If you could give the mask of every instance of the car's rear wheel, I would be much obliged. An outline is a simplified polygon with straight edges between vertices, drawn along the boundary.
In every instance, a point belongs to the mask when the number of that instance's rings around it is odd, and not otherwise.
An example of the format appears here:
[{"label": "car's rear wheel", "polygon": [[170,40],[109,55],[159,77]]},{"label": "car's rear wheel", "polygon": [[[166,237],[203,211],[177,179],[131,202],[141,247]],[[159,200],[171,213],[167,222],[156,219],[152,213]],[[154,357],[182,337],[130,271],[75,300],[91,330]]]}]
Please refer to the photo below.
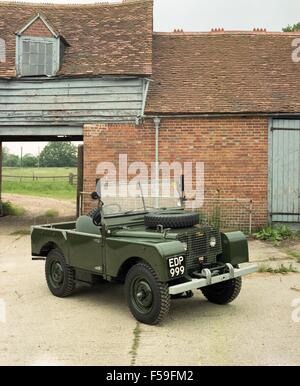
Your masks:
[{"label": "car's rear wheel", "polygon": [[215,284],[201,289],[202,292],[209,302],[216,304],[222,305],[229,304],[237,298],[240,293],[242,285],[242,277],[237,278],[233,279],[220,283]]},{"label": "car's rear wheel", "polygon": [[76,285],[74,275],[74,270],[66,264],[65,258],[62,252],[57,249],[52,249],[49,253],[46,259],[45,270],[46,279],[49,289],[52,293],[54,295],[58,297],[66,297],[70,295],[74,292]]},{"label": "car's rear wheel", "polygon": [[126,277],[125,286],[127,303],[134,317],[139,321],[146,324],[155,325],[161,322],[166,315],[168,314],[170,306],[170,297],[167,283],[160,282],[155,271],[149,266],[139,262],[130,269]]}]

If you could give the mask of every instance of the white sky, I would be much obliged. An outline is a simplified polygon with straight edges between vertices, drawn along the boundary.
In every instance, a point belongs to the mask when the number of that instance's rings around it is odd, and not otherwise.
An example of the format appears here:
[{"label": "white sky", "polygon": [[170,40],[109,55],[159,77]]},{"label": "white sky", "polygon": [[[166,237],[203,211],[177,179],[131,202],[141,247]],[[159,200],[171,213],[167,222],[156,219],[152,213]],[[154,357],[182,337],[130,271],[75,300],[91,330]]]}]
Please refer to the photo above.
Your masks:
[{"label": "white sky", "polygon": [[[155,0],[154,15],[154,31],[171,31],[175,28],[181,28],[186,31],[208,31],[212,28],[220,27],[226,30],[251,30],[255,27],[266,28],[270,31],[279,31],[289,24],[293,24],[300,21],[300,0]],[[4,144],[9,147],[11,152],[19,154],[21,145],[23,148],[23,153],[31,153],[36,154],[46,143],[16,143]],[[90,3],[93,1],[85,0],[47,0],[46,3]],[[22,0],[26,2],[41,2],[37,0]],[[112,0],[109,2],[117,2]]]}]

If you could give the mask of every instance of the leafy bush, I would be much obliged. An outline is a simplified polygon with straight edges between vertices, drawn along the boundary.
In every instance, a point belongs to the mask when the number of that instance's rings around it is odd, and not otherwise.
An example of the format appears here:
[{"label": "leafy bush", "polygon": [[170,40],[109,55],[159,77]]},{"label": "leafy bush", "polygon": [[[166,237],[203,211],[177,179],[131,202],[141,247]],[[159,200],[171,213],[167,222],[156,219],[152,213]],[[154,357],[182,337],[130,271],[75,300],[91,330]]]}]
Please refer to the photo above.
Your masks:
[{"label": "leafy bush", "polygon": [[2,208],[4,216],[5,215],[17,216],[21,216],[25,214],[25,209],[23,208],[14,206],[10,201],[2,203]]},{"label": "leafy bush", "polygon": [[266,241],[281,242],[281,241],[289,239],[293,237],[293,232],[288,226],[284,225],[276,227],[267,227],[256,233],[254,235],[257,239]]},{"label": "leafy bush", "polygon": [[73,167],[77,165],[77,147],[70,142],[50,142],[45,146],[40,155],[40,166],[45,167]]},{"label": "leafy bush", "polygon": [[284,33],[285,32],[296,32],[300,30],[300,22],[297,23],[292,25],[288,25],[288,26],[282,29]]}]

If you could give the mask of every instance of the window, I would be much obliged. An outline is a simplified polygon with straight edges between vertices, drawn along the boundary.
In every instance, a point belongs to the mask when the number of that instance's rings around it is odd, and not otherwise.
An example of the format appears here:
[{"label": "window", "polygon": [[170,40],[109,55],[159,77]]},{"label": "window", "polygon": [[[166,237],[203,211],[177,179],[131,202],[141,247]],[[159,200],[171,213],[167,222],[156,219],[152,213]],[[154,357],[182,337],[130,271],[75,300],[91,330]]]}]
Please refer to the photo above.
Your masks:
[{"label": "window", "polygon": [[21,37],[19,41],[19,50],[18,71],[20,76],[50,76],[54,75],[57,71],[59,66],[58,59],[58,54],[59,40],[55,38],[47,38],[25,37]]}]

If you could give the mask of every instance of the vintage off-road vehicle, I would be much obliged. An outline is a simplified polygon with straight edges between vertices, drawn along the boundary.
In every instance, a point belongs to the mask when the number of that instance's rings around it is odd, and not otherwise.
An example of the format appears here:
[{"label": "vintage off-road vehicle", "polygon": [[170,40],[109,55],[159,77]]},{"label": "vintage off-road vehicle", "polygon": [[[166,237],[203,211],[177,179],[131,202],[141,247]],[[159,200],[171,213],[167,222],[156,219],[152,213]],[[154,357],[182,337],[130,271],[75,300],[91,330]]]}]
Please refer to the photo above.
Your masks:
[{"label": "vintage off-road vehicle", "polygon": [[168,314],[172,297],[192,297],[192,290],[200,289],[209,302],[222,305],[232,302],[240,293],[242,281],[241,277],[256,271],[257,266],[246,264],[243,268],[238,265],[249,262],[247,238],[242,232],[222,233],[204,224],[198,214],[179,208],[146,209],[145,200],[141,197],[142,209],[122,210],[119,204],[105,205],[100,200],[99,193],[95,192],[91,195],[99,201],[99,205],[88,215],[79,217],[76,222],[62,223],[32,227],[32,254],[34,260],[45,259],[45,270],[47,285],[54,296],[65,297],[73,293],[77,283],[96,284],[99,280],[125,282],[125,289],[128,305],[133,315],[138,321],[148,324],[157,324]]}]

